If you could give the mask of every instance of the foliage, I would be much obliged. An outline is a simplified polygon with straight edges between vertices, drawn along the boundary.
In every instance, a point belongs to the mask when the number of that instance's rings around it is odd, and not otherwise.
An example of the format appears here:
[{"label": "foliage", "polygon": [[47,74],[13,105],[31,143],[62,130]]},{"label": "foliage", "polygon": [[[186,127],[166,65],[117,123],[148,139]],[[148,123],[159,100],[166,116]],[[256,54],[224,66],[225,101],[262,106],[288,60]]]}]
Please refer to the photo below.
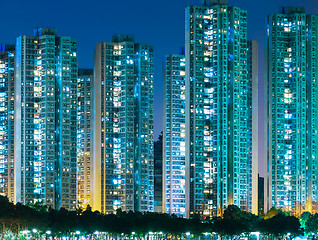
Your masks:
[{"label": "foliage", "polygon": [[308,233],[312,233],[317,234],[318,232],[318,215],[317,213],[313,215],[312,216],[311,214],[306,222],[305,227],[305,232]]},{"label": "foliage", "polygon": [[299,221],[296,217],[292,216],[287,216],[289,215],[279,212],[277,212],[279,213],[271,218],[264,219],[261,224],[260,229],[262,233],[270,235],[274,235],[274,236],[279,238],[285,236],[283,235],[289,234],[297,236],[302,234]]},{"label": "foliage", "polygon": [[249,234],[254,231],[258,231],[260,222],[261,222],[261,218],[251,213],[246,212],[241,210],[241,209],[234,205],[229,205],[227,209],[224,211],[223,218],[218,218],[214,223],[215,231],[221,235],[221,236],[225,236],[232,237],[241,235],[242,233]]},{"label": "foliage", "polygon": [[311,214],[310,212],[306,212],[302,213],[302,214],[299,219],[301,228],[304,229],[306,228],[306,224],[308,219],[310,218]]},{"label": "foliage", "polygon": [[274,207],[273,207],[265,214],[264,219],[266,219],[271,218],[277,215],[278,214],[278,210]]},{"label": "foliage", "polygon": [[[214,218],[216,219],[205,218],[204,221],[198,215],[194,216],[190,219],[185,219],[174,215],[146,212],[148,213],[134,212],[125,212],[120,209],[114,214],[103,215],[97,211],[93,212],[89,205],[85,210],[68,211],[65,209],[56,210],[37,204],[30,206],[26,206],[19,204],[14,205],[5,198],[0,196],[0,232],[10,231],[16,233],[25,230],[37,229],[39,233],[47,231],[51,231],[53,235],[58,236],[66,235],[76,231],[89,235],[95,232],[107,232],[114,235],[124,234],[129,235],[134,232],[139,236],[143,236],[150,232],[161,232],[171,238],[177,238],[186,232],[190,232],[195,236],[199,236],[204,233],[210,233],[215,232],[221,236],[233,238],[238,237],[243,233],[248,235],[252,232],[260,232],[270,236],[282,237],[289,233],[293,235],[297,235],[301,234],[299,222],[297,218],[290,216],[280,210],[272,209],[267,213],[265,219],[248,212],[243,211],[235,205],[231,205],[224,211],[223,218]],[[301,218],[306,220],[306,232],[312,232],[317,233],[318,229],[318,214],[312,215],[305,214]]]}]

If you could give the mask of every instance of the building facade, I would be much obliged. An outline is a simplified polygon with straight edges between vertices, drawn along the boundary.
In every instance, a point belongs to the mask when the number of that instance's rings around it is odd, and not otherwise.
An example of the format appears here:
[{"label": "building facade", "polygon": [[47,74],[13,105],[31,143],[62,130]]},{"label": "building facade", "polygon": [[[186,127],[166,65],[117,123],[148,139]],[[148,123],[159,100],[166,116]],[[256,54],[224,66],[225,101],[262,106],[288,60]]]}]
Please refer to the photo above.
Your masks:
[{"label": "building facade", "polygon": [[[200,6],[189,6],[186,10],[186,49],[185,53],[186,65],[186,117],[185,121],[186,131],[186,166],[188,166],[189,182],[186,186],[188,194],[187,216],[198,214],[205,216],[220,216],[229,204],[234,204],[245,210],[257,213],[257,176],[252,178],[248,176],[255,176],[253,165],[256,158],[249,158],[247,141],[249,132],[248,119],[250,109],[248,105],[247,40],[247,12],[238,7],[228,7],[226,1],[209,0]],[[254,185],[251,193],[251,185]]]},{"label": "building facade", "polygon": [[91,84],[93,80],[93,69],[78,69],[77,96],[77,207],[84,209],[86,209],[89,204],[90,206],[91,193],[90,195],[91,169],[90,149],[91,131]]},{"label": "building facade", "polygon": [[77,80],[77,59],[76,52],[77,46],[76,41],[69,37],[57,36],[56,29],[38,28],[34,30],[34,36],[21,36],[17,38],[16,47],[15,101],[14,128],[15,140],[14,144],[15,182],[14,202],[20,202],[24,204],[40,203],[58,209],[62,207],[70,210],[76,208],[76,138]]},{"label": "building facade", "polygon": [[303,211],[317,212],[318,183],[317,176],[317,148],[318,135],[317,102],[317,82],[318,66],[317,59],[318,15],[306,15],[303,8],[286,7],[279,13],[268,16],[267,27],[266,56],[266,78],[267,82],[266,103],[266,145],[265,168],[265,201],[264,212],[268,211],[272,206],[282,209],[296,215],[300,215]]},{"label": "building facade", "polygon": [[154,211],[157,212],[161,213],[163,212],[162,208],[163,186],[163,137],[162,132],[154,143]]},{"label": "building facade", "polygon": [[119,207],[124,211],[154,211],[154,182],[153,118],[153,48],[150,44],[135,43],[134,37],[125,35],[115,35],[112,42],[97,43],[95,55],[94,80],[92,91],[92,107],[94,111],[92,115],[92,148],[91,157],[93,174],[91,183],[92,205],[93,209],[106,213],[114,213]]},{"label": "building facade", "polygon": [[14,195],[14,79],[15,47],[11,45],[0,45],[0,195],[5,196],[11,201],[13,201]]},{"label": "building facade", "polygon": [[[258,82],[258,45],[257,41],[253,40],[247,42],[247,110],[247,151],[247,164],[248,168],[247,183],[248,196],[247,201],[249,208],[246,209],[256,215],[259,211],[259,207],[255,208],[256,204],[258,206],[259,193],[258,188],[258,136]],[[257,210],[258,212],[254,212]]]},{"label": "building facade", "polygon": [[163,210],[166,213],[186,217],[186,174],[185,151],[185,59],[184,55],[171,54],[173,55],[167,55],[165,59],[164,78],[164,106],[163,117],[164,121],[163,142]]},{"label": "building facade", "polygon": [[265,214],[264,211],[264,177],[262,177],[258,176],[258,215],[263,216]]}]

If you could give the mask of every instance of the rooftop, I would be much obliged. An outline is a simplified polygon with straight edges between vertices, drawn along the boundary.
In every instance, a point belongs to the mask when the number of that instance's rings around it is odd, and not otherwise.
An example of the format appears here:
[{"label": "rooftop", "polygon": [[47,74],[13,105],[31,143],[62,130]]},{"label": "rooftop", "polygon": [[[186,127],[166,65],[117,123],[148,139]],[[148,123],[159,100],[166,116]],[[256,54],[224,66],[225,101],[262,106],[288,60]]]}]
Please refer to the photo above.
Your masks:
[{"label": "rooftop", "polygon": [[228,0],[202,0],[203,4],[203,5],[207,6],[220,5],[226,5],[228,4]]}]

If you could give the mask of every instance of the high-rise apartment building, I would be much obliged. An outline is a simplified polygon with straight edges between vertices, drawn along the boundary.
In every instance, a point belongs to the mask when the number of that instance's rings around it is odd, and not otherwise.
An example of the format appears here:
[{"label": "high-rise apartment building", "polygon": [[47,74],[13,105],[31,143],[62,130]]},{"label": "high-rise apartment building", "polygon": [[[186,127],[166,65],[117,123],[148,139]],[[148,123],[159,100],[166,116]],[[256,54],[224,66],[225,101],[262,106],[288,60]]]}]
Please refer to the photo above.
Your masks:
[{"label": "high-rise apartment building", "polygon": [[250,208],[245,209],[252,212],[255,214],[257,214],[259,210],[254,206],[258,205],[258,164],[258,45],[257,41],[253,40],[247,42],[247,134],[246,138],[247,144],[247,164],[248,168],[247,179],[247,189],[248,195],[247,200],[247,204]]},{"label": "high-rise apartment building", "polygon": [[171,214],[186,217],[186,180],[186,169],[185,156],[186,152],[185,147],[185,68],[185,59],[184,55],[171,54],[166,56],[164,70],[164,106],[163,117],[164,115],[163,148],[163,212]]},{"label": "high-rise apartment building", "polygon": [[14,127],[14,72],[15,54],[15,50],[14,46],[10,45],[6,45],[2,44],[4,45],[0,45],[0,195],[8,197],[10,201],[13,201],[14,195]]},{"label": "high-rise apartment building", "polygon": [[317,115],[318,87],[317,83],[318,69],[317,55],[318,35],[318,15],[306,15],[303,8],[286,7],[279,13],[268,16],[267,27],[266,56],[266,78],[267,82],[266,133],[265,180],[265,213],[273,206],[298,215],[305,211],[318,212],[317,196],[318,192],[318,158],[317,146],[318,140],[318,120]]},{"label": "high-rise apartment building", "polygon": [[92,131],[91,149],[95,149],[91,153],[92,169],[93,175],[91,179],[92,209],[106,213],[114,213],[119,207],[124,211],[154,211],[154,181],[153,163],[154,159],[153,143],[153,48],[150,44],[135,43],[134,37],[125,35],[115,35],[112,42],[105,42],[96,44],[94,78],[92,90]]},{"label": "high-rise apartment building", "polygon": [[15,202],[20,202],[24,204],[33,204],[37,202],[58,209],[62,207],[68,209],[76,209],[76,140],[77,82],[77,59],[76,52],[77,46],[76,41],[69,37],[57,36],[57,29],[38,28],[34,30],[34,36],[21,36],[17,38],[16,47],[15,102],[14,124],[15,140],[14,144],[15,180]]},{"label": "high-rise apartment building", "polygon": [[247,12],[236,6],[228,7],[226,1],[216,0],[206,0],[202,6],[189,6],[186,10],[186,49],[185,53],[186,65],[186,116],[185,120],[186,132],[186,146],[185,161],[190,170],[186,171],[186,179],[190,179],[186,186],[187,198],[186,209],[187,215],[200,214],[206,216],[217,216],[222,215],[225,208],[230,204],[234,204],[245,210],[257,213],[257,173],[257,169],[253,168],[255,158],[249,158],[248,141],[249,128],[248,121],[250,109],[248,105],[248,78],[247,53],[248,49],[247,42]]},{"label": "high-rise apartment building", "polygon": [[90,194],[91,170],[90,150],[91,128],[91,89],[93,78],[93,69],[78,69],[77,96],[77,206],[83,209],[86,209],[87,205],[90,205],[91,193]]}]

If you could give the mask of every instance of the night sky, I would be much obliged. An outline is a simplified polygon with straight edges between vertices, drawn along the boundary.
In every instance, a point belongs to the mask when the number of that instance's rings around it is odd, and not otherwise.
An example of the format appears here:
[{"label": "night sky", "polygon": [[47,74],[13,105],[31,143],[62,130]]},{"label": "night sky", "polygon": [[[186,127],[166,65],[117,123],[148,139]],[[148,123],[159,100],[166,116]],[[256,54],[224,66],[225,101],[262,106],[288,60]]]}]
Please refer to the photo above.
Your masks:
[{"label": "night sky", "polygon": [[[137,42],[146,42],[155,46],[155,103],[154,108],[155,140],[162,130],[162,118],[163,90],[162,69],[163,55],[173,53],[178,53],[178,49],[184,45],[184,12],[187,5],[200,4],[200,0],[160,0],[156,1],[136,0],[103,0],[93,0],[89,1],[83,0],[56,0],[52,1],[40,0],[1,0],[1,13],[2,25],[0,35],[0,43],[14,44],[16,36],[23,35],[32,35],[34,27],[53,27],[58,29],[58,34],[72,37],[78,41],[78,56],[80,68],[93,68],[93,57],[95,46],[98,42],[111,41],[112,34],[134,34]],[[248,10],[248,39],[259,41],[259,111],[260,115],[259,126],[259,166],[260,174],[263,175],[263,151],[264,137],[263,130],[264,80],[263,61],[264,56],[265,22],[266,15],[279,12],[282,6],[297,6],[305,7],[307,13],[318,13],[318,0],[229,0],[229,5],[236,5]]]}]

